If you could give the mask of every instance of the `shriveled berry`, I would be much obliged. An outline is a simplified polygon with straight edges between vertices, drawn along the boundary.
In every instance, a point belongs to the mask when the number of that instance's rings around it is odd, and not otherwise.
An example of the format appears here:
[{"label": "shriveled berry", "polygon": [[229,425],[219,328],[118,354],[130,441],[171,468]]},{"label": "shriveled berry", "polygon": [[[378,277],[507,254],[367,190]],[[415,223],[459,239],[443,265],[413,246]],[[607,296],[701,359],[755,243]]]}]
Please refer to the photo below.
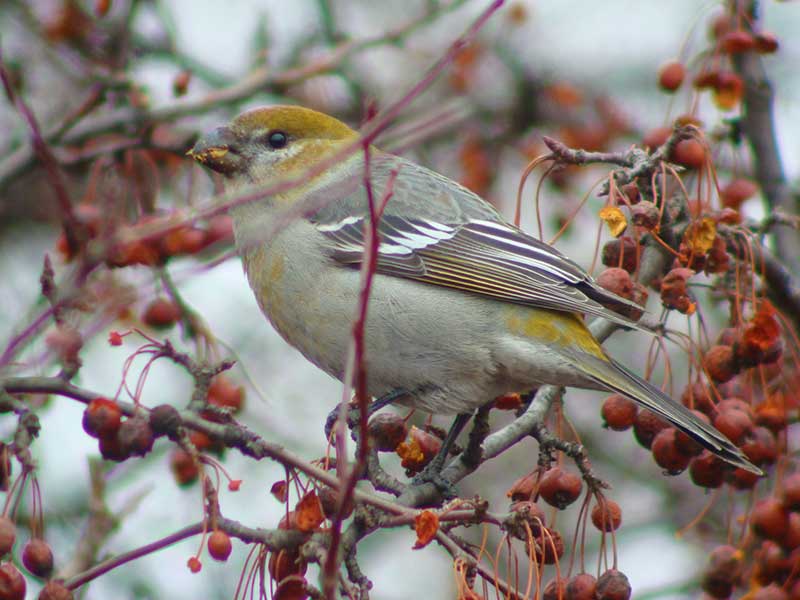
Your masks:
[{"label": "shriveled berry", "polygon": [[[337,490],[329,486],[322,485],[318,488],[317,493],[324,516],[329,519],[333,519],[336,515],[339,508],[338,504],[340,495]],[[343,512],[343,518],[347,518],[353,513],[354,505],[351,499]]]},{"label": "shriveled berry", "polygon": [[506,494],[513,502],[530,500],[537,489],[538,478],[538,471],[534,470],[516,480]]},{"label": "shriveled berry", "polygon": [[387,412],[374,415],[369,421],[368,428],[370,439],[378,451],[383,452],[393,452],[398,445],[404,440],[408,432],[408,428],[405,420],[401,416],[394,413]]},{"label": "shriveled berry", "polygon": [[7,554],[13,547],[16,537],[16,526],[12,520],[5,516],[0,516],[0,556]]},{"label": "shriveled berry", "polygon": [[609,569],[598,577],[596,591],[597,600],[628,600],[631,595],[631,587],[627,577],[621,572],[615,569]]},{"label": "shriveled berry", "polygon": [[663,429],[669,425],[665,421],[650,411],[646,410],[639,410],[634,421],[634,435],[639,444],[645,448],[650,449],[655,436]]},{"label": "shriveled berry", "polygon": [[[541,564],[554,564],[563,556],[565,549],[564,541],[561,535],[557,530],[543,527],[538,536],[536,536],[532,544],[537,562]],[[526,552],[530,552],[531,547],[526,544]]]},{"label": "shriveled berry", "polygon": [[296,550],[291,551],[283,549],[279,551],[270,553],[268,564],[268,570],[271,577],[274,581],[279,582],[292,575],[303,576],[307,570],[307,565]]},{"label": "shriveled berry", "polygon": [[40,592],[37,600],[73,600],[74,596],[71,590],[65,586],[63,582],[58,580],[51,580],[46,583]]},{"label": "shriveled berry", "polygon": [[142,321],[149,326],[158,329],[166,329],[173,326],[180,318],[181,314],[180,309],[176,303],[170,299],[163,297],[159,297],[150,302],[147,306],[142,316]]},{"label": "shriveled berry", "polygon": [[149,424],[148,419],[140,416],[136,416],[126,419],[121,425],[118,434],[119,442],[122,447],[129,455],[136,456],[144,456],[152,449],[154,441],[154,436]]},{"label": "shriveled berry", "polygon": [[691,460],[689,467],[690,478],[695,485],[711,489],[720,487],[724,479],[724,463],[711,452],[704,450],[699,456]]},{"label": "shriveled berry", "polygon": [[18,569],[10,562],[0,563],[0,598],[3,600],[24,600],[26,592],[26,583],[25,579]]},{"label": "shriveled berry", "polygon": [[544,512],[535,502],[522,500],[513,502],[508,509],[511,514],[508,524],[511,530],[520,525],[520,521],[526,523],[534,536],[539,536],[542,528],[545,522],[545,516]]},{"label": "shriveled berry", "polygon": [[207,542],[207,546],[209,554],[215,560],[223,562],[227,560],[232,550],[232,543],[229,535],[225,532],[221,530],[215,530],[210,535]]},{"label": "shriveled berry", "polygon": [[754,532],[761,537],[769,539],[778,542],[782,539],[789,525],[789,514],[779,500],[773,497],[758,500],[750,511],[750,525]]},{"label": "shriveled berry", "polygon": [[539,492],[542,497],[547,503],[560,509],[563,509],[574,501],[580,496],[582,485],[581,479],[576,475],[564,470],[559,467],[554,467],[545,472],[540,481]]},{"label": "shriveled berry", "polygon": [[570,578],[567,583],[565,599],[574,600],[595,600],[596,594],[597,580],[593,575],[586,573],[580,573]]},{"label": "shriveled berry", "polygon": [[651,446],[651,450],[654,459],[657,464],[664,469],[667,474],[673,475],[677,475],[687,468],[691,457],[683,453],[677,448],[676,441],[676,429],[669,427],[660,431],[654,439]]},{"label": "shriveled berry", "polygon": [[121,444],[117,435],[105,436],[99,439],[99,450],[101,455],[105,460],[109,460],[117,462],[121,462],[130,457],[130,455],[126,448]]},{"label": "shriveled berry", "polygon": [[604,499],[605,500],[594,505],[591,512],[591,519],[593,524],[598,530],[608,532],[615,531],[621,524],[621,507],[615,502],[610,500]]},{"label": "shriveled berry", "polygon": [[557,578],[549,581],[544,588],[542,595],[543,600],[565,600],[568,598],[566,594],[567,580],[561,578]]},{"label": "shriveled berry", "polygon": [[605,266],[622,268],[630,273],[635,272],[638,267],[639,255],[638,245],[632,237],[624,235],[618,238],[610,240],[604,244],[601,255],[602,262]]},{"label": "shriveled berry", "polygon": [[176,408],[167,404],[160,404],[149,411],[149,424],[154,435],[158,436],[165,435],[171,438],[177,436],[178,430],[182,423],[180,415]]},{"label": "shriveled berry", "polygon": [[634,286],[629,272],[623,269],[615,267],[610,267],[601,272],[597,278],[597,283],[603,288],[629,300],[633,299]]},{"label": "shriveled berry", "polygon": [[37,538],[33,538],[26,543],[22,552],[22,562],[26,569],[33,575],[44,578],[49,576],[53,568],[53,555],[50,546],[44,540]]},{"label": "shriveled berry", "polygon": [[97,438],[111,436],[115,435],[119,429],[121,422],[122,412],[117,403],[110,399],[101,397],[93,400],[89,403],[83,413],[82,424],[84,431],[91,436]]},{"label": "shriveled berry", "polygon": [[441,447],[442,442],[439,438],[416,427],[412,426],[408,433],[406,440],[402,442],[396,447],[395,452],[401,457],[401,464],[408,472],[412,473],[421,471],[436,455]]}]

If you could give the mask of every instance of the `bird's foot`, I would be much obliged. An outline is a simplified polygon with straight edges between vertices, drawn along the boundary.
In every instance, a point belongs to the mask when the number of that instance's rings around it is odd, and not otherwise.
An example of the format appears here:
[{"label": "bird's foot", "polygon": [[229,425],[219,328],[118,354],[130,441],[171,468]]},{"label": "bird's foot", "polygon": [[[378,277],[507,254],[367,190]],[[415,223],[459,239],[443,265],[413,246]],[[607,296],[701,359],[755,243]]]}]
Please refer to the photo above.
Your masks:
[{"label": "bird's foot", "polygon": [[458,495],[455,485],[442,475],[442,470],[444,466],[444,461],[439,461],[435,459],[426,466],[424,470],[417,474],[411,481],[411,486],[418,486],[429,483],[435,486],[445,501],[451,500],[457,497]]}]

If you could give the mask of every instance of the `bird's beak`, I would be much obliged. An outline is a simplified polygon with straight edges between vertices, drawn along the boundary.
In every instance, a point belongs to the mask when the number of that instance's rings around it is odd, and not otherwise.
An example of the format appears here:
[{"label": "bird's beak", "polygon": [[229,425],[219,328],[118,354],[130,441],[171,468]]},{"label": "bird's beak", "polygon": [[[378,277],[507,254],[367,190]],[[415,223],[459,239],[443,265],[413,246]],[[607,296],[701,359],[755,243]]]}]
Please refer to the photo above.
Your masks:
[{"label": "bird's beak", "polygon": [[242,167],[243,157],[239,154],[235,136],[228,127],[219,127],[197,141],[193,148],[186,153],[206,167],[225,175],[231,175]]}]

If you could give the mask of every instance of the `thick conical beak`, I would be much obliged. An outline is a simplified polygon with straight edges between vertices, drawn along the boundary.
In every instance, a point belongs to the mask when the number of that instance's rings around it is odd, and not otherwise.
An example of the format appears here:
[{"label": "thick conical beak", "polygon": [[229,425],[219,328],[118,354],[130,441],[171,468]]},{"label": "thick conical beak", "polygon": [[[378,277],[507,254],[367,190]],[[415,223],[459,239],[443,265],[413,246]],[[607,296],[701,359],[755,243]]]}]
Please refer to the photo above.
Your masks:
[{"label": "thick conical beak", "polygon": [[233,175],[242,168],[243,159],[238,150],[235,137],[228,127],[219,127],[200,139],[187,154],[206,167],[225,175]]}]

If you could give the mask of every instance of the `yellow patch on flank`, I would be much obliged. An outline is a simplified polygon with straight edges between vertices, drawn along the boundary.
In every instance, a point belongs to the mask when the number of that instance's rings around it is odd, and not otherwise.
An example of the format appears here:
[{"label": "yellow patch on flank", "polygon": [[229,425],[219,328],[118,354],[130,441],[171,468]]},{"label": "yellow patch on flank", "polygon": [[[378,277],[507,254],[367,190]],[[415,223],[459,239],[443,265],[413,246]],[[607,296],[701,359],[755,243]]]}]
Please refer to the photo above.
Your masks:
[{"label": "yellow patch on flank", "polygon": [[565,347],[576,346],[582,351],[605,360],[605,354],[600,345],[588,329],[583,321],[579,316],[572,314],[539,309],[535,310],[518,307],[514,307],[508,310],[506,317],[506,323],[509,331],[520,336],[532,338],[540,342]]}]

